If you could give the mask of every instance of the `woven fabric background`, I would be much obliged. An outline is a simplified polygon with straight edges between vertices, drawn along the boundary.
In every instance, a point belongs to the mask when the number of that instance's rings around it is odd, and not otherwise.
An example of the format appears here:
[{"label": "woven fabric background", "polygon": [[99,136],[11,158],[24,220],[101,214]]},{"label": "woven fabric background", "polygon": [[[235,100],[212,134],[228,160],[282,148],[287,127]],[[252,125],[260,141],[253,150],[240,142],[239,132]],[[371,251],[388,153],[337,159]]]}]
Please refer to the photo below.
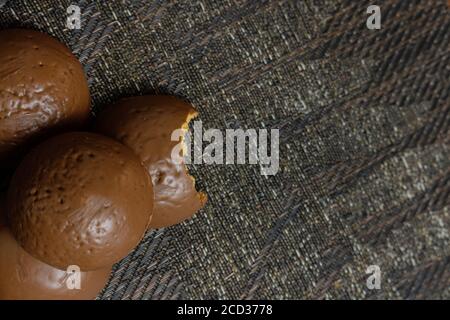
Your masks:
[{"label": "woven fabric background", "polygon": [[[192,102],[200,113],[204,128],[280,128],[280,171],[276,176],[264,177],[256,165],[190,165],[199,187],[209,195],[208,205],[190,221],[165,229],[150,231],[137,249],[114,268],[114,273],[99,299],[300,299],[383,299],[450,299],[450,106],[449,102],[450,56],[450,11],[445,0],[378,0],[382,15],[382,29],[370,31],[366,26],[368,2],[356,0],[258,0],[140,1],[124,0],[102,1],[11,0],[0,2],[0,27],[19,26],[42,30],[58,38],[70,47],[83,64],[90,83],[95,111],[121,97],[155,92],[173,94]],[[381,291],[366,288],[366,267],[379,264],[382,274]],[[69,4],[81,6],[82,30],[69,30],[65,26]]]}]

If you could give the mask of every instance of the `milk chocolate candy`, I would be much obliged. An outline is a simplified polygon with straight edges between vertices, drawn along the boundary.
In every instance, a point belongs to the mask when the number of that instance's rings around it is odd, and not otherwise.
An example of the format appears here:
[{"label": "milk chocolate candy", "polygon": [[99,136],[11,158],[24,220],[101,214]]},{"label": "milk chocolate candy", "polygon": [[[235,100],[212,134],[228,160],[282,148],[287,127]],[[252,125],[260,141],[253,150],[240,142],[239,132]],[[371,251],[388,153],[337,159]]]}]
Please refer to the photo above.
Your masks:
[{"label": "milk chocolate candy", "polygon": [[0,225],[0,300],[89,300],[94,299],[106,284],[111,271],[111,267],[94,271],[86,272],[81,272],[74,266],[68,270],[59,270],[44,263],[36,259],[23,250],[16,241],[7,227]]},{"label": "milk chocolate candy", "polygon": [[6,224],[6,211],[4,195],[0,193],[0,300],[89,300],[94,299],[106,284],[111,272],[111,268],[107,268],[95,271],[87,272],[71,272],[75,270],[73,269],[63,271],[52,267],[34,258],[22,249],[12,235]]},{"label": "milk chocolate candy", "polygon": [[190,217],[203,207],[207,199],[206,195],[196,191],[194,179],[189,175],[184,164],[173,161],[171,154],[174,147],[178,145],[180,141],[171,141],[172,131],[179,129],[188,130],[188,122],[198,114],[191,105],[175,97],[158,95],[153,96],[149,95],[124,99],[109,107],[98,115],[95,125],[95,130],[114,138],[120,141],[134,150],[136,154],[140,156],[152,179],[155,195],[154,214],[149,227],[154,228],[166,227],[180,222]]},{"label": "milk chocolate candy", "polygon": [[84,124],[90,115],[90,98],[88,86],[81,64],[66,46],[50,36],[36,31],[21,29],[0,30],[0,168],[10,167],[12,162],[17,158],[17,154],[31,142],[43,135],[62,130],[74,129]]},{"label": "milk chocolate candy", "polygon": [[153,205],[153,192],[150,177],[137,156],[127,147],[109,138],[94,133],[74,132],[56,136],[44,142],[31,151],[23,160],[13,176],[7,197],[7,208],[10,225],[15,238],[29,254],[49,265],[64,270],[70,265],[77,265],[84,271],[91,271],[111,266],[126,256],[141,240],[151,217]]}]

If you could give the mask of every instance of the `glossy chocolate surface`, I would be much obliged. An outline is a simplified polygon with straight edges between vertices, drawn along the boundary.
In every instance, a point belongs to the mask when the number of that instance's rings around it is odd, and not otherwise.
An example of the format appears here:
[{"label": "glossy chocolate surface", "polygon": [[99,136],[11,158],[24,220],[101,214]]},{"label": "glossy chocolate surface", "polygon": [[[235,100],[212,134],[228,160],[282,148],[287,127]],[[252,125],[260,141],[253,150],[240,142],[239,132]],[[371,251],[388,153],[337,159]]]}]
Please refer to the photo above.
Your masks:
[{"label": "glossy chocolate surface", "polygon": [[0,226],[0,300],[54,300],[87,300],[94,299],[106,284],[112,268],[107,268],[94,271],[80,273],[80,289],[70,289],[71,276],[65,271],[59,270],[48,265],[34,258],[22,249],[12,235],[8,228],[4,226]]},{"label": "glossy chocolate surface", "polygon": [[174,162],[171,157],[172,149],[180,142],[171,140],[171,135],[174,130],[187,126],[187,120],[197,115],[197,113],[190,104],[172,96],[163,96],[143,96],[124,99],[104,110],[98,117],[96,121],[95,130],[118,140],[131,148],[140,156],[152,179],[155,195],[155,205],[150,227],[155,228],[166,227],[180,222],[190,217],[203,207],[207,199],[206,195],[196,191],[193,178],[188,173],[183,163],[179,164]]},{"label": "glossy chocolate surface", "polygon": [[80,289],[70,289],[66,282],[71,281],[68,273],[52,267],[34,258],[22,249],[12,235],[10,231],[6,226],[6,215],[5,198],[3,194],[0,194],[0,300],[66,300],[93,300],[106,284],[111,272],[111,268],[107,268],[95,271],[87,272],[82,272],[79,274],[80,284]]},{"label": "glossy chocolate surface", "polygon": [[43,135],[60,130],[74,129],[84,124],[89,116],[90,110],[90,98],[88,86],[81,64],[66,46],[50,36],[40,32],[23,29],[8,29],[0,31],[0,167],[8,167],[12,161],[17,158],[17,154],[30,143]]},{"label": "glossy chocolate surface", "polygon": [[107,137],[92,133],[74,132],[56,136],[39,145],[26,156],[13,176],[7,198],[7,208],[11,229],[15,237],[24,249],[36,258],[52,266],[64,270],[70,265],[78,265],[84,272],[109,267],[123,258],[137,245],[143,236],[152,214],[153,204],[153,191],[150,177],[137,156],[127,147]]}]

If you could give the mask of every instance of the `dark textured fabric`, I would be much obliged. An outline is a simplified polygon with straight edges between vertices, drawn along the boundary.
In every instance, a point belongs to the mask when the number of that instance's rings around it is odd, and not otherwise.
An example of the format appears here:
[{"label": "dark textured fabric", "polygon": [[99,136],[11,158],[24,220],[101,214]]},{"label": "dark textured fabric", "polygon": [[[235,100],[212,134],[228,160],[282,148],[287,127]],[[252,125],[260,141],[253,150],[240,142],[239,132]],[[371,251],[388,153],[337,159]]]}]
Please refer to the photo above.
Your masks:
[{"label": "dark textured fabric", "polygon": [[[204,128],[280,128],[280,173],[264,178],[256,165],[191,165],[190,170],[209,197],[208,205],[191,220],[173,227],[149,232],[138,248],[114,268],[114,273],[99,299],[202,299],[209,298],[279,299],[310,298],[394,299],[450,298],[450,147],[449,143],[450,15],[446,1],[392,0],[377,1],[382,11],[382,30],[369,30],[366,26],[368,2],[343,0],[130,1],[90,1],[10,0],[0,10],[1,27],[22,26],[42,30],[66,42],[83,63],[89,79],[95,111],[123,96],[157,92],[177,95],[193,103],[199,111]],[[82,9],[82,29],[78,31],[65,28],[66,9],[71,2]],[[381,267],[381,290],[368,290],[366,269],[370,264]]]}]

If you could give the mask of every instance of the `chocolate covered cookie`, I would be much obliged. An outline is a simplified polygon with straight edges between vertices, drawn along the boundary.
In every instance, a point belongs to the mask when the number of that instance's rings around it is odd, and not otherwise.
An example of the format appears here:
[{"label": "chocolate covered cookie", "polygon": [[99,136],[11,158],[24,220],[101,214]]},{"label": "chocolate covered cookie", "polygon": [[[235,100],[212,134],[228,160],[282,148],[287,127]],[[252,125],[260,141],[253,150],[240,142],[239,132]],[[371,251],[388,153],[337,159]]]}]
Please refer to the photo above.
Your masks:
[{"label": "chocolate covered cookie", "polygon": [[180,141],[172,141],[171,136],[175,129],[188,130],[188,122],[198,114],[190,104],[172,96],[152,95],[124,99],[109,107],[99,114],[95,123],[95,130],[118,140],[128,146],[140,157],[151,176],[155,195],[155,203],[150,228],[159,228],[173,225],[191,217],[206,203],[207,198],[205,194],[196,191],[194,179],[188,173],[184,163],[172,160],[172,150],[178,145]]},{"label": "chocolate covered cookie", "polygon": [[66,46],[50,36],[40,32],[23,29],[8,29],[0,31],[0,167],[9,167],[19,152],[31,142],[46,134],[60,130],[67,130],[76,128],[83,125],[89,117],[90,111],[90,96],[87,82],[81,64]]},{"label": "chocolate covered cookie", "polygon": [[7,198],[7,209],[11,229],[16,239],[27,252],[36,258],[54,267],[64,270],[70,265],[78,265],[84,272],[109,267],[126,256],[141,240],[152,215],[153,203],[153,190],[150,177],[137,156],[127,147],[107,137],[92,133],[74,132],[56,136],[44,142],[31,151],[24,159],[13,176]]}]

